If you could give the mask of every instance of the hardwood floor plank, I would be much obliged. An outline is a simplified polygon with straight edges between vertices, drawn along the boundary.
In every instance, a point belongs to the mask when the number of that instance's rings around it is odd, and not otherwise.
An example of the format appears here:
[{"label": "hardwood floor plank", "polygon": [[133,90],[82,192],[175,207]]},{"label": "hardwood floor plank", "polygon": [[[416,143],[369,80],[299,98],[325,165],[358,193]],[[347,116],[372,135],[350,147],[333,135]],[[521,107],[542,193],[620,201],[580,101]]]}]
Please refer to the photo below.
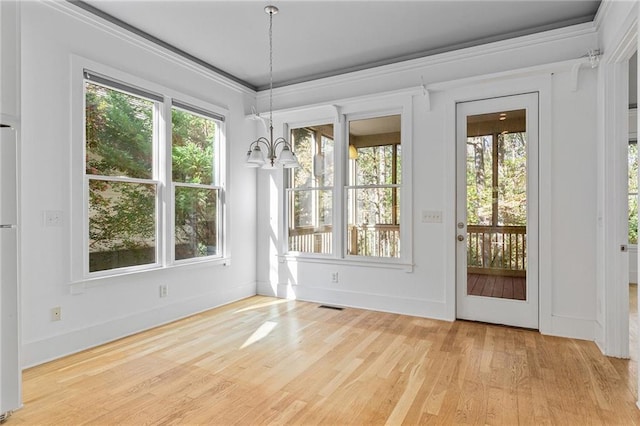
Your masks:
[{"label": "hardwood floor plank", "polygon": [[448,322],[348,308],[343,311],[321,309],[314,303],[282,300],[256,296],[24,371],[24,407],[14,413],[10,422],[17,425],[144,424],[182,425],[187,424],[302,424],[390,424],[481,424],[494,425],[595,424],[640,425],[640,412],[635,405],[635,375],[629,361],[603,357],[594,343],[540,335],[534,331],[462,321]]}]

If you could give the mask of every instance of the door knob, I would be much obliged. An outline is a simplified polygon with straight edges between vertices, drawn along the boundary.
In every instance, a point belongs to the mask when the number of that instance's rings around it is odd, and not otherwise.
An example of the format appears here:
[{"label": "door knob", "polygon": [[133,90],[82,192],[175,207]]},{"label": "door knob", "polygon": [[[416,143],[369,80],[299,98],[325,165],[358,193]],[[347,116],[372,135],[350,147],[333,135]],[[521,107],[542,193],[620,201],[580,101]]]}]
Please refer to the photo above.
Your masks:
[{"label": "door knob", "polygon": [[464,236],[462,235],[458,235],[457,238],[458,241],[464,241]]}]

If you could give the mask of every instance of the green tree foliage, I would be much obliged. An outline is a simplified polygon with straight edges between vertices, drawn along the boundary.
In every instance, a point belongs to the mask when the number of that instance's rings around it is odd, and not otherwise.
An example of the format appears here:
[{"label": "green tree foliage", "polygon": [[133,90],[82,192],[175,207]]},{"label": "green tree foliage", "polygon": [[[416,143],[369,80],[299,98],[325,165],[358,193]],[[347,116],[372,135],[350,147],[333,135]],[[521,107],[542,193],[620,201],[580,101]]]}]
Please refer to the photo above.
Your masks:
[{"label": "green tree foliage", "polygon": [[[86,83],[86,171],[88,175],[115,176],[144,179],[152,178],[153,104],[149,101],[101,86]],[[155,185],[92,179],[89,186],[90,207],[89,214],[90,271],[154,262],[154,252],[156,228],[155,223]],[[101,252],[128,251],[128,256],[112,257],[99,256]]]},{"label": "green tree foliage", "polygon": [[[89,190],[90,204],[89,213],[90,271],[150,263],[155,262],[156,212],[156,183],[123,182],[108,177],[118,177],[153,180],[154,150],[154,102],[96,84],[86,83],[86,92],[86,174],[100,178],[90,178]],[[172,112],[172,176],[175,183],[215,185],[214,156],[216,121],[174,108]],[[191,257],[212,254],[211,249],[216,250],[217,209],[217,189],[196,187],[177,187],[175,205],[176,242],[178,258]]]},{"label": "green tree foliage", "polygon": [[526,134],[521,132],[503,134],[498,137],[498,224],[502,226],[526,226],[527,202],[526,192],[527,174]]},{"label": "green tree foliage", "polygon": [[[467,222],[471,225],[500,226],[525,226],[527,209],[526,188],[527,175],[526,164],[526,133],[517,132],[504,134],[469,137],[467,141]],[[494,186],[497,191],[494,195]]]},{"label": "green tree foliage", "polygon": [[215,138],[217,130],[215,121],[180,109],[172,108],[172,176],[177,185],[175,191],[175,249],[176,259],[182,259],[217,254],[217,210],[218,190],[206,187],[180,186],[180,183],[189,184],[212,185],[216,183],[214,166],[215,162]]},{"label": "green tree foliage", "polygon": [[[398,145],[390,144],[377,146],[362,147],[357,149],[358,155],[356,162],[356,178],[355,185],[361,186],[370,185],[375,187],[368,189],[358,189],[356,198],[358,203],[358,223],[379,224],[397,224],[398,218],[394,211],[397,204],[397,188],[376,188],[377,185],[390,185],[395,184],[394,177],[401,174],[394,172],[394,166],[399,170],[401,156],[394,152]],[[394,165],[394,158],[397,163]]]},{"label": "green tree foliage", "polygon": [[628,244],[638,244],[638,147],[637,143],[630,143],[628,149],[628,181],[629,203],[629,208],[628,212],[629,218],[629,225]]},{"label": "green tree foliage", "polygon": [[490,225],[492,220],[492,181],[493,177],[492,156],[492,136],[480,136],[467,138],[467,165],[466,169],[467,179],[467,223],[474,225]]}]

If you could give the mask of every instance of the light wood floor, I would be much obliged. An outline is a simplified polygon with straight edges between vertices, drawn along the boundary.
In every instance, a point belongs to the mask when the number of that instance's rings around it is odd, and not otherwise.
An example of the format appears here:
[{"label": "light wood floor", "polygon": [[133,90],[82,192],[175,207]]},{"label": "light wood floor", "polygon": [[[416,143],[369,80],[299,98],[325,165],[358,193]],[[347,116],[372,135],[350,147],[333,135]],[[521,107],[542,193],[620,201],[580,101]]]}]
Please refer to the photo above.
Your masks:
[{"label": "light wood floor", "polygon": [[534,331],[460,321],[454,323],[356,309],[334,310],[320,308],[314,303],[254,297],[27,370],[24,374],[24,408],[14,413],[7,425],[35,424],[58,425],[105,424],[342,424],[374,425],[381,424],[547,424],[570,425],[608,424],[625,425],[640,424],[640,412],[636,407],[629,361],[604,357],[592,342],[544,336]]}]

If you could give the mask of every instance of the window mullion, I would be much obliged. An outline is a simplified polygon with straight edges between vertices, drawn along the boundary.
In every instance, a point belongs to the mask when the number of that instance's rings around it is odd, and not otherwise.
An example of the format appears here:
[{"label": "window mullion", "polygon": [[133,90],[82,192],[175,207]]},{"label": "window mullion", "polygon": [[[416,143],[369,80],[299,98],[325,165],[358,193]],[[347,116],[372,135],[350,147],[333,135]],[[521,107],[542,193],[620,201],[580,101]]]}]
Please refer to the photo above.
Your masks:
[{"label": "window mullion", "polygon": [[348,172],[347,174],[348,144],[346,139],[345,120],[344,115],[340,115],[334,125],[334,166],[333,201],[334,203],[333,220],[333,248],[334,256],[340,258],[344,258],[346,249],[346,219],[345,199],[346,193],[344,189],[347,182]]},{"label": "window mullion", "polygon": [[160,261],[164,267],[173,261],[173,255],[172,232],[173,223],[172,216],[173,212],[172,205],[173,193],[171,185],[172,166],[171,161],[171,134],[172,130],[171,121],[171,98],[165,97],[163,102],[155,104],[158,117],[156,142],[155,146],[156,154],[156,170],[157,176],[161,183],[158,200],[158,234],[160,243]]}]

